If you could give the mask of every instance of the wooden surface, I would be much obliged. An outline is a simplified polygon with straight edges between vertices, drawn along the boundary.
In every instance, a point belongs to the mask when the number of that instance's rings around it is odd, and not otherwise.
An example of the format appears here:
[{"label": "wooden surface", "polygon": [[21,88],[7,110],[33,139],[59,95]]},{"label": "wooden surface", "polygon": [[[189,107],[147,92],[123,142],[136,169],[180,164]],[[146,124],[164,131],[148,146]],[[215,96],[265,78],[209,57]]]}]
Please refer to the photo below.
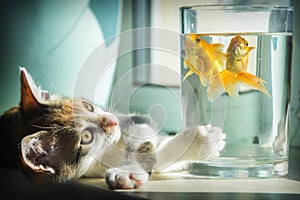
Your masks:
[{"label": "wooden surface", "polygon": [[[240,199],[244,200],[251,199],[299,199],[300,195],[300,149],[296,148],[292,148],[290,151],[289,170],[289,174],[285,177],[281,178],[251,179],[205,179],[184,179],[162,180],[151,180],[141,188],[133,190],[117,190],[122,194],[130,195],[133,198],[138,197],[148,199],[170,199],[174,200],[181,199]],[[80,182],[84,184],[91,185],[98,188],[107,188],[104,179],[81,179]]]},{"label": "wooden surface", "polygon": [[11,170],[0,167],[0,191],[2,196],[6,196],[10,199],[20,199],[24,200],[29,199],[40,199],[44,200],[49,199],[61,199],[63,198],[75,200],[80,199],[140,199],[169,199],[173,200],[182,199],[240,199],[244,200],[253,199],[299,199],[300,195],[300,149],[292,148],[290,152],[289,173],[285,178],[259,179],[237,179],[229,180],[193,179],[171,180],[151,180],[141,188],[137,190],[121,191],[112,191],[107,188],[103,179],[82,179],[74,183],[70,183],[54,185],[37,185],[27,180],[19,170]]}]

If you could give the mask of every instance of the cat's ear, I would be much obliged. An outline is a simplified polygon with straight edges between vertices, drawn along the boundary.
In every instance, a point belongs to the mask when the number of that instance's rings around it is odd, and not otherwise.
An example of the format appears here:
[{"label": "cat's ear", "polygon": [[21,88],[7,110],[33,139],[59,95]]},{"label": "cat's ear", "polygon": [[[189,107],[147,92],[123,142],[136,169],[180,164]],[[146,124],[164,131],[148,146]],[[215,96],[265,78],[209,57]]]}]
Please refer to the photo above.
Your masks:
[{"label": "cat's ear", "polygon": [[38,109],[40,106],[40,104],[36,98],[33,93],[33,88],[31,87],[35,87],[35,83],[33,86],[32,82],[31,84],[32,80],[29,75],[25,69],[26,68],[21,68],[21,100],[20,105],[23,111],[26,111]]},{"label": "cat's ear", "polygon": [[[49,161],[50,159],[51,161],[50,152],[48,152],[53,150],[49,147],[52,141],[50,134],[46,131],[42,131],[29,135],[23,138],[21,142],[21,154],[23,163],[34,171],[45,172],[54,173],[54,169],[48,165]],[[52,145],[52,148],[54,148],[54,145]]]},{"label": "cat's ear", "polygon": [[32,172],[37,172],[33,175],[34,180],[38,176],[51,176],[49,177],[43,177],[46,179],[40,181],[45,182],[52,181],[47,178],[54,179],[57,181],[63,181],[67,180],[75,175],[76,169],[76,162],[78,162],[80,158],[80,145],[81,137],[77,135],[77,131],[72,130],[67,132],[63,129],[58,130],[49,128],[49,130],[45,130],[36,132],[26,136],[21,140],[20,145],[20,154],[21,158],[24,168],[21,168],[27,172],[32,175],[31,171]]},{"label": "cat's ear", "polygon": [[26,111],[30,111],[38,109],[41,107],[41,102],[50,98],[50,96],[47,91],[43,91],[38,88],[25,68],[20,68],[21,74],[21,100],[20,105],[22,110],[26,112]]}]

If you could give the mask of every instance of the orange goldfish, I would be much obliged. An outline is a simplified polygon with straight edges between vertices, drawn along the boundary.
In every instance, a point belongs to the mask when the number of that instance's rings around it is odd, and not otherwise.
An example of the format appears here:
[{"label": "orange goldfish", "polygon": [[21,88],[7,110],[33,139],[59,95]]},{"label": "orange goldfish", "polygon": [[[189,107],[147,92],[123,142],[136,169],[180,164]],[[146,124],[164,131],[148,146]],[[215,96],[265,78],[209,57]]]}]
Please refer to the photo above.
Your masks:
[{"label": "orange goldfish", "polygon": [[248,42],[240,36],[236,36],[232,38],[227,50],[226,69],[220,73],[223,83],[225,90],[230,96],[234,97],[238,97],[239,93],[240,86],[242,85],[252,89],[261,91],[268,96],[270,96],[268,92],[264,86],[265,81],[262,79],[254,75],[247,72],[247,69],[249,52],[255,48],[248,46]]},{"label": "orange goldfish", "polygon": [[189,76],[194,73],[199,77],[201,84],[205,87],[209,87],[207,88],[208,100],[212,101],[216,100],[224,91],[223,84],[219,72],[223,70],[222,66],[224,61],[226,60],[226,54],[222,53],[223,45],[218,43],[214,44],[209,44],[198,35],[194,34],[189,34],[185,36],[185,42],[184,47],[185,55],[184,63],[189,69],[184,78],[182,79],[185,80]]}]

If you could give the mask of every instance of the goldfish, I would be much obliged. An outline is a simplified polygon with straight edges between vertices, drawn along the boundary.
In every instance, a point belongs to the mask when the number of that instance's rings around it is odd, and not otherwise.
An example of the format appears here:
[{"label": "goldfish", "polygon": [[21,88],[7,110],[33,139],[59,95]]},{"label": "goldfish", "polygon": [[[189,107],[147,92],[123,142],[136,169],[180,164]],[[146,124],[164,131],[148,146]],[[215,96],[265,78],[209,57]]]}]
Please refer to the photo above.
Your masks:
[{"label": "goldfish", "polygon": [[207,96],[210,101],[214,101],[224,92],[223,83],[220,76],[220,71],[224,70],[222,66],[226,59],[226,54],[223,53],[222,50],[224,46],[223,44],[217,43],[212,44],[208,43],[204,40],[198,35],[193,33],[191,34],[185,35],[184,51],[185,51],[184,65],[188,67],[189,71],[186,74],[183,79],[184,80],[192,74],[196,74],[199,78],[202,85],[207,88]]},{"label": "goldfish", "polygon": [[227,59],[226,60],[226,69],[220,72],[221,79],[222,79],[225,90],[231,97],[238,97],[240,88],[241,85],[245,86],[251,89],[258,90],[270,97],[270,95],[264,86],[265,82],[264,80],[252,74],[247,72],[248,58],[249,54],[251,50],[255,49],[255,47],[248,46],[248,41],[238,35],[232,38],[226,52]]}]

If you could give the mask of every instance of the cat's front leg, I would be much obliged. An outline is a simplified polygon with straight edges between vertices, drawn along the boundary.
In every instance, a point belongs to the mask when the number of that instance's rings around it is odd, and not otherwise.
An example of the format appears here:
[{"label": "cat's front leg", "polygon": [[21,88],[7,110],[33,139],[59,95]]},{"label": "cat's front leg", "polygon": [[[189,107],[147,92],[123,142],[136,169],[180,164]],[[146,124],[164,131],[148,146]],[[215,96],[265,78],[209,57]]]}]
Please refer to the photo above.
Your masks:
[{"label": "cat's front leg", "polygon": [[156,171],[160,172],[169,171],[169,166],[171,169],[173,165],[182,161],[196,161],[206,160],[215,157],[219,157],[220,151],[224,149],[226,136],[220,128],[210,125],[199,126],[189,127],[174,136],[169,137],[162,142],[159,147],[157,151],[157,157],[158,159],[156,167]]},{"label": "cat's front leg", "polygon": [[149,174],[144,170],[139,167],[134,165],[129,165],[131,166],[123,166],[119,168],[112,169],[107,170],[105,177],[106,182],[110,189],[133,189],[138,188],[147,182],[149,178]]},{"label": "cat's front leg", "polygon": [[133,147],[134,145],[127,148],[127,153],[126,158],[121,166],[117,168],[112,168],[108,169],[105,175],[105,179],[108,186],[112,189],[131,189],[138,188],[145,184],[148,180],[156,163],[156,156],[154,152],[153,144],[149,140],[137,146],[137,148]]},{"label": "cat's front leg", "polygon": [[[208,125],[199,126],[195,127],[195,133],[196,131],[195,137],[193,141],[181,159],[186,160],[206,160],[217,157],[219,156],[225,145],[226,134],[221,131],[223,130],[218,127],[207,124]],[[191,156],[190,153],[195,153],[195,157]]]}]

